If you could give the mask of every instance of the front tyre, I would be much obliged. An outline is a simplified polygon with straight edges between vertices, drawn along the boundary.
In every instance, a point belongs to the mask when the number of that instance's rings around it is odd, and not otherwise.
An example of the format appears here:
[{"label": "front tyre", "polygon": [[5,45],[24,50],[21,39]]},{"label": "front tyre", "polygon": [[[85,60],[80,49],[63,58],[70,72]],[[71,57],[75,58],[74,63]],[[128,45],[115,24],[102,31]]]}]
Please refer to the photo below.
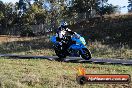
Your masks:
[{"label": "front tyre", "polygon": [[91,53],[87,48],[84,48],[82,49],[84,53],[80,52],[82,53],[80,53],[82,58],[86,60],[88,60],[92,58]]}]

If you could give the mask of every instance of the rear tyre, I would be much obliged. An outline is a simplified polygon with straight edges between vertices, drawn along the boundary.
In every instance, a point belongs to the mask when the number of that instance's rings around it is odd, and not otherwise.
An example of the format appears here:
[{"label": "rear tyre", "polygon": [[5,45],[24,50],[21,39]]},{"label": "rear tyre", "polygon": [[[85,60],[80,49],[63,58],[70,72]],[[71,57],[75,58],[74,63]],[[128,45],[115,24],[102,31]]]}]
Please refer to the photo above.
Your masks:
[{"label": "rear tyre", "polygon": [[87,48],[84,48],[82,49],[84,53],[83,55],[81,51],[80,53],[82,58],[86,60],[88,60],[92,58],[91,53]]},{"label": "rear tyre", "polygon": [[66,58],[66,56],[63,51],[59,50],[61,51],[58,50],[55,50],[56,55],[60,58]]},{"label": "rear tyre", "polygon": [[66,55],[63,49],[62,50],[62,46],[58,45],[56,46],[54,46],[54,48],[56,55],[60,58],[66,58]]}]

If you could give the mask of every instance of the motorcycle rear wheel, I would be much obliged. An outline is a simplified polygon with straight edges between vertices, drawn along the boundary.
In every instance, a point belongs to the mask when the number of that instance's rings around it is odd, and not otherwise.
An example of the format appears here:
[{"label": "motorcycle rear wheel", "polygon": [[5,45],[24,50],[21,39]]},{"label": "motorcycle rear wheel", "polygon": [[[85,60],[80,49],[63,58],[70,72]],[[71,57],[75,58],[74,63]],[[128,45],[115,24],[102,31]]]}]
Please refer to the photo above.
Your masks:
[{"label": "motorcycle rear wheel", "polygon": [[55,50],[56,55],[60,58],[66,58],[66,56],[63,50],[58,50],[60,49],[56,50],[58,49]]}]

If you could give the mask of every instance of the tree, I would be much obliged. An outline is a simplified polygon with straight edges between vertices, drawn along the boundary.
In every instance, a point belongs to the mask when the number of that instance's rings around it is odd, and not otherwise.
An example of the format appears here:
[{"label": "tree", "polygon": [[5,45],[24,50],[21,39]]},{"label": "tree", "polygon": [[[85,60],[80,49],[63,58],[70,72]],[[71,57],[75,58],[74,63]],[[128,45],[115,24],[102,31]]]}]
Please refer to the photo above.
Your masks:
[{"label": "tree", "polygon": [[96,3],[96,7],[95,8],[97,13],[102,16],[103,15],[102,11],[103,13],[104,8],[107,3],[108,0],[96,0],[95,5]]},{"label": "tree", "polygon": [[27,6],[28,8],[31,4],[30,5],[30,1],[26,0],[19,0],[18,7],[18,9],[23,11],[24,13],[27,9]]},{"label": "tree", "polygon": [[3,2],[1,0],[0,2],[0,21],[4,16],[4,14],[3,14],[5,6]]},{"label": "tree", "polygon": [[108,5],[103,6],[105,7],[100,7],[99,10],[99,14],[101,15],[108,14],[108,15],[116,12],[120,9],[117,9],[120,7],[116,6],[113,6],[112,4],[108,4]]},{"label": "tree", "polygon": [[75,12],[79,14],[84,14],[85,12],[86,16],[86,19],[90,18],[91,16],[92,18],[93,13],[92,15],[92,11],[96,10],[94,11],[97,12],[93,14],[95,15],[98,14],[102,16],[102,15],[107,14],[115,13],[116,12],[118,7],[116,6],[114,6],[111,4],[106,3],[109,1],[107,0],[82,0],[84,1],[80,0],[72,0],[72,4],[70,8],[69,7],[70,11],[71,12]]},{"label": "tree", "polygon": [[96,11],[99,15],[103,16],[101,15],[107,14],[111,14],[117,12],[119,9],[118,10],[119,6],[115,6],[111,4],[106,3],[109,1],[107,0],[97,0],[96,3]]},{"label": "tree", "polygon": [[132,0],[128,0],[129,5],[127,6],[128,8],[128,12],[132,12]]},{"label": "tree", "polygon": [[14,5],[11,3],[5,3],[5,4],[1,2],[0,5],[1,3],[0,7],[1,5],[0,12],[1,15],[0,20],[1,18],[0,23],[1,25],[4,33],[8,33],[9,30],[12,25],[13,27],[13,23],[15,16],[13,15],[15,15],[13,11],[13,9]]},{"label": "tree", "polygon": [[45,0],[44,5],[47,11],[46,21],[49,26],[50,24],[50,28],[48,29],[52,29],[51,30],[56,28],[58,25],[58,24],[61,20],[65,20],[66,18],[66,16],[67,6],[65,2],[67,1],[65,0]]},{"label": "tree", "polygon": [[46,15],[46,11],[47,10],[43,9],[42,5],[38,2],[34,2],[31,6],[27,12],[29,14],[31,14],[34,19],[33,18],[32,23],[34,20],[34,24],[44,24],[45,23]]},{"label": "tree", "polygon": [[[96,2],[96,0],[84,0],[82,1],[82,0],[73,0],[72,6],[70,7],[72,11],[72,12],[76,12],[76,13],[86,13],[86,18],[89,18],[91,16],[91,12],[93,9],[95,9],[95,2]],[[72,8],[71,7],[72,7]]]},{"label": "tree", "polygon": [[33,35],[33,30],[31,29],[31,25],[38,24],[44,24],[45,22],[46,16],[46,12],[42,5],[42,2],[35,0],[33,4],[30,4],[30,7],[29,7],[25,10],[21,16],[19,16],[18,20],[19,18],[19,21],[18,23],[21,33],[22,36],[28,35],[26,36]]}]

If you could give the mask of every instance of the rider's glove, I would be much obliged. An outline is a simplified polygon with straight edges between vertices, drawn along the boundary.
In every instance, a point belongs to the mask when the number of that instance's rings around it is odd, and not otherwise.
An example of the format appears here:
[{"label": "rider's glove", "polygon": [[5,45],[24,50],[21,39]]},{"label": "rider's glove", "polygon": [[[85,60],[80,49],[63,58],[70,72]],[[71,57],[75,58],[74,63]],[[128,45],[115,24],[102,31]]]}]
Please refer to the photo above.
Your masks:
[{"label": "rider's glove", "polygon": [[77,34],[75,31],[74,34]]},{"label": "rider's glove", "polygon": [[75,31],[74,34],[79,40],[80,36],[81,35],[78,35]]},{"label": "rider's glove", "polygon": [[59,44],[60,45],[62,46],[62,43],[60,41]]}]

